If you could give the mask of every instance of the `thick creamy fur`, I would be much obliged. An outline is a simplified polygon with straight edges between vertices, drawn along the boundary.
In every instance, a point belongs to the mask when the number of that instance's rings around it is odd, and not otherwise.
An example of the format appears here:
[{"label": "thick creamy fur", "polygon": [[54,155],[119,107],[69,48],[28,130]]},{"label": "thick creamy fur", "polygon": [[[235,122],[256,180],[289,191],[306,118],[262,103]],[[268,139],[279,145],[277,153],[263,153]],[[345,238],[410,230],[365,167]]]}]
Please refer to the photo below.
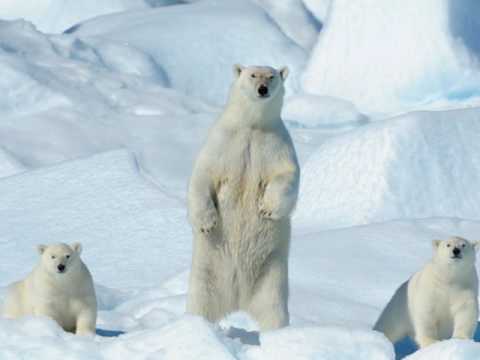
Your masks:
[{"label": "thick creamy fur", "polygon": [[[432,260],[420,271],[415,274],[398,289],[382,313],[373,329],[384,333],[393,343],[409,335],[421,347],[425,347],[437,341],[450,338],[471,339],[477,326],[478,312],[478,280],[475,265],[475,253],[479,243],[471,243],[462,238],[454,237],[444,241],[434,241],[434,255]],[[456,248],[460,250],[460,258],[455,258],[453,251]]]},{"label": "thick creamy fur", "polygon": [[[290,234],[290,216],[296,204],[299,180],[299,169],[295,152],[291,139],[280,117],[284,93],[283,83],[287,73],[286,67],[280,71],[267,67],[247,67],[235,66],[237,78],[232,86],[228,102],[222,114],[210,131],[208,138],[196,161],[189,188],[189,215],[193,230],[194,242],[192,269],[189,288],[187,311],[203,316],[211,321],[217,321],[232,311],[243,310],[251,314],[258,322],[262,330],[277,328],[288,325],[288,261]],[[266,99],[259,96],[259,90],[262,85],[268,87],[269,95]]]},{"label": "thick creamy fur", "polygon": [[[89,271],[80,258],[81,245],[77,243],[70,246],[64,244],[48,245],[50,246],[40,245],[38,248],[42,258],[39,263],[25,279],[14,283],[9,286],[3,308],[4,317],[17,318],[28,315],[49,317],[53,319],[66,331],[73,332],[80,335],[95,335],[95,329],[97,313],[97,303],[92,278]],[[66,267],[62,273],[58,268],[60,264]]]}]

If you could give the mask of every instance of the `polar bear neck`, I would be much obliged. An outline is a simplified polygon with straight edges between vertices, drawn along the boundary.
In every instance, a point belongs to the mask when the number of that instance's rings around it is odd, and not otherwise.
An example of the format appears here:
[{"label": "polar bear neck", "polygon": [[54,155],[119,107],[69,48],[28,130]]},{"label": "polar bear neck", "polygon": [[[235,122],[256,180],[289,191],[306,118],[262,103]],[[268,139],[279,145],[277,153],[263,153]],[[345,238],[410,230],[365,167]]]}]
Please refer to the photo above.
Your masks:
[{"label": "polar bear neck", "polygon": [[283,92],[280,88],[275,95],[271,99],[254,101],[240,91],[235,89],[232,89],[224,111],[219,120],[227,127],[243,127],[248,126],[256,128],[276,128],[281,120],[281,111],[283,104]]},{"label": "polar bear neck", "polygon": [[477,283],[477,278],[475,264],[466,263],[464,264],[457,264],[447,263],[433,259],[430,264],[429,268],[436,282],[439,283],[449,284],[454,283],[460,285],[464,284]]}]

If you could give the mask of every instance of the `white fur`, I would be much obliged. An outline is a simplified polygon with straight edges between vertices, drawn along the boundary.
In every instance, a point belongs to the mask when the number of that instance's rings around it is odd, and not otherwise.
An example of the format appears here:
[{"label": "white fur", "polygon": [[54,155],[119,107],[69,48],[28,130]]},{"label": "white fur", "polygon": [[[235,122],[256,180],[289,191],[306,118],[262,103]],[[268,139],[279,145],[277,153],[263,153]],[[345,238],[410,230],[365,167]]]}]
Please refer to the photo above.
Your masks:
[{"label": "white fur", "polygon": [[[40,261],[30,274],[23,280],[14,283],[9,286],[4,304],[3,311],[4,316],[10,318],[17,318],[28,315],[49,317],[53,319],[66,331],[73,332],[80,335],[95,335],[95,329],[97,313],[97,303],[92,278],[89,271],[80,258],[81,244],[76,243],[71,246],[65,244],[45,245],[39,245],[38,249],[41,256]],[[61,264],[66,267],[62,274],[57,267]]]},{"label": "white fur", "polygon": [[[382,313],[373,329],[384,333],[393,343],[409,335],[421,347],[425,347],[437,341],[450,338],[471,339],[477,326],[478,312],[478,280],[475,265],[475,253],[479,243],[471,243],[462,238],[453,237],[444,241],[434,240],[434,255],[432,260],[420,271],[415,274],[398,289]],[[454,248],[461,249],[461,259],[452,258]]]},{"label": "white fur", "polygon": [[[258,322],[262,330],[277,328],[288,325],[288,259],[290,235],[290,216],[298,199],[299,169],[295,152],[291,139],[280,117],[284,93],[283,83],[288,73],[287,67],[278,71],[268,67],[242,67],[237,65],[234,69],[236,79],[232,86],[228,102],[223,112],[211,130],[195,164],[189,188],[189,214],[194,236],[193,257],[187,307],[190,313],[201,315],[211,321],[217,321],[232,311],[241,310],[249,312]],[[262,85],[269,88],[269,98],[261,98],[258,91]]]}]

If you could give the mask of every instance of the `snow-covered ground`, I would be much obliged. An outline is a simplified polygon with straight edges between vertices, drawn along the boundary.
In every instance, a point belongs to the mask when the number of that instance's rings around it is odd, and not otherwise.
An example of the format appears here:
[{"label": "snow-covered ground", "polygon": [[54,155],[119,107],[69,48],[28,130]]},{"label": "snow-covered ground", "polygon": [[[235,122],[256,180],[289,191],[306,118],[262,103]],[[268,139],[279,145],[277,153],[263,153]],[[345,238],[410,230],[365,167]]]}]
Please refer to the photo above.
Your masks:
[{"label": "snow-covered ground", "polygon": [[[0,21],[0,217],[0,302],[7,284],[27,274],[37,260],[36,243],[81,241],[84,246],[83,258],[94,275],[100,307],[97,335],[93,340],[67,334],[48,318],[0,319],[0,359],[249,359],[391,360],[407,356],[416,349],[408,340],[393,347],[382,335],[369,330],[395,289],[431,257],[431,239],[455,235],[480,239],[480,105],[478,91],[480,42],[476,36],[480,8],[475,1],[399,1],[364,0],[355,5],[343,0],[205,0],[187,1],[141,0],[78,1],[44,0],[35,2],[6,0],[0,3],[0,19],[26,18],[38,27],[24,20]],[[186,187],[195,155],[226,97],[234,63],[288,65],[292,70],[283,114],[295,142],[302,167],[300,199],[294,219],[290,266],[290,299],[291,327],[258,335],[256,325],[246,314],[233,314],[216,326],[184,313],[192,241],[185,208]],[[480,344],[452,339],[414,353],[409,359],[480,359]]]}]

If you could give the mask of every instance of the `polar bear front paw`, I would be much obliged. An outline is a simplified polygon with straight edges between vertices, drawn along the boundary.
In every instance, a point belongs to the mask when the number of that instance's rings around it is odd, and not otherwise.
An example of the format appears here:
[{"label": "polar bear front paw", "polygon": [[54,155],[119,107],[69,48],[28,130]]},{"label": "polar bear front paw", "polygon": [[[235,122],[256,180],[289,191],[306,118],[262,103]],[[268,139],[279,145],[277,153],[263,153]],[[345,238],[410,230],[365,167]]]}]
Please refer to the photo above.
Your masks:
[{"label": "polar bear front paw", "polygon": [[214,230],[218,223],[218,215],[216,210],[211,210],[207,211],[202,215],[199,224],[200,233],[209,234]]},{"label": "polar bear front paw", "polygon": [[266,204],[262,202],[259,206],[259,213],[262,218],[272,220],[277,220],[281,217],[271,208],[272,207],[266,206]]}]

